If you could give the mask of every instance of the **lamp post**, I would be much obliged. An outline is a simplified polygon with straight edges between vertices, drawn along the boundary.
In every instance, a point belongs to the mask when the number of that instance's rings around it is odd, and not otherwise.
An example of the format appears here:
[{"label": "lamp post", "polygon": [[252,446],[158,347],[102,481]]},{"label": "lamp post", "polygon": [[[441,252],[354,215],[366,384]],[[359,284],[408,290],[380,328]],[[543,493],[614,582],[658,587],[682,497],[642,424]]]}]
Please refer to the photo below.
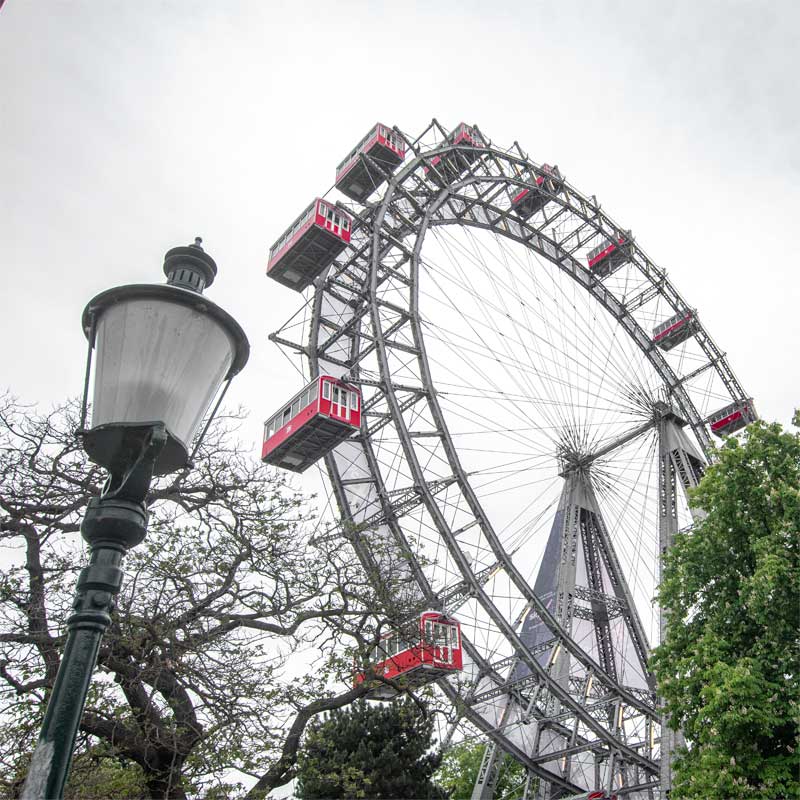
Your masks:
[{"label": "lamp post", "polygon": [[[115,596],[121,588],[123,555],[145,539],[148,517],[146,498],[153,475],[164,475],[189,466],[189,449],[202,419],[224,381],[225,386],[218,400],[249,357],[249,343],[242,329],[229,314],[201,294],[213,281],[217,271],[215,261],[204,252],[199,237],[194,244],[169,250],[163,263],[168,283],[159,285],[126,285],[102,292],[87,305],[81,322],[89,343],[80,435],[89,458],[110,472],[100,495],[90,500],[80,530],[90,549],[90,563],[79,576],[64,652],[21,797],[42,800],[62,797],[76,737],[103,634],[110,623]],[[84,430],[93,351],[95,366],[91,429]]]}]

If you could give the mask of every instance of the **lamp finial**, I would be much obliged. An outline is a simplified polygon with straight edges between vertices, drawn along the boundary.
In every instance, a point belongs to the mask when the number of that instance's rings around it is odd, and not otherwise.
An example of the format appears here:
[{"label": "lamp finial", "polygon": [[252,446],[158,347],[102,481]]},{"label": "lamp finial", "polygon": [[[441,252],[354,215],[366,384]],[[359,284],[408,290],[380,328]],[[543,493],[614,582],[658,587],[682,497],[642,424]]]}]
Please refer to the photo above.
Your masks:
[{"label": "lamp finial", "polygon": [[211,285],[217,273],[217,267],[213,258],[205,252],[202,246],[202,237],[196,236],[193,244],[183,247],[177,247],[170,250],[166,253],[164,263],[164,271],[168,279],[166,283],[201,294],[206,287]]}]

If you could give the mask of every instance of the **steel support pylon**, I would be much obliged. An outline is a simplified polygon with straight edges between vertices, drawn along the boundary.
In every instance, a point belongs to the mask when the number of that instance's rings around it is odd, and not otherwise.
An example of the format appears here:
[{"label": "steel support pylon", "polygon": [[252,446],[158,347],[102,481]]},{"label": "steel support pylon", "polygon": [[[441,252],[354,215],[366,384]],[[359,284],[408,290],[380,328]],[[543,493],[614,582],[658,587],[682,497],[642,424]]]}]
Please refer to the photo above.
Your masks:
[{"label": "steel support pylon", "polygon": [[[625,691],[651,695],[655,688],[646,664],[649,647],[630,592],[601,513],[588,465],[578,459],[574,468],[564,470],[564,487],[533,590],[572,641],[579,642],[599,668],[596,675],[573,656],[537,614],[529,614],[521,625],[520,638],[547,671],[549,679],[543,692],[539,687],[529,706],[539,711],[537,761],[566,780],[612,791],[621,780],[630,785],[637,768],[611,749],[589,743],[579,719],[548,690],[554,684],[589,709],[624,743],[634,725],[619,695]],[[501,750],[491,746],[486,751],[472,796],[473,800],[485,800],[493,796]],[[508,684],[517,686],[531,671],[520,659],[510,665]],[[571,794],[542,780],[536,793],[554,800]]]},{"label": "steel support pylon", "polygon": [[[678,493],[682,491],[688,497],[688,490],[697,486],[704,472],[705,463],[685,433],[683,420],[671,413],[663,413],[658,425],[659,446],[659,584],[663,578],[664,556],[673,543],[675,535],[680,528],[678,513]],[[672,787],[673,767],[676,751],[685,744],[681,731],[669,727],[666,716],[662,714],[661,725],[660,791],[661,798],[667,798]],[[666,633],[666,618],[664,612],[659,610],[659,641],[663,641]],[[703,509],[689,508],[695,521],[705,516]]]},{"label": "steel support pylon", "polygon": [[471,796],[471,800],[487,800],[493,797],[499,775],[499,766],[503,755],[494,742],[487,742],[486,748],[484,752],[475,785]]}]

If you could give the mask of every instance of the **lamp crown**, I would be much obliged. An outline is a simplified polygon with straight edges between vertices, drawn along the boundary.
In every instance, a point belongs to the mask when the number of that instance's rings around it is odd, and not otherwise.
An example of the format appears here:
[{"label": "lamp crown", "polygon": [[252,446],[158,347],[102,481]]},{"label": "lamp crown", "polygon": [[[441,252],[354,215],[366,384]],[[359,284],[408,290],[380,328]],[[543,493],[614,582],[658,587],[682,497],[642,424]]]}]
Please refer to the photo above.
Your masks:
[{"label": "lamp crown", "polygon": [[168,279],[166,283],[201,294],[206,287],[211,285],[217,273],[217,266],[213,258],[203,250],[201,237],[196,237],[194,243],[187,246],[171,248],[165,255],[164,264],[164,271]]}]

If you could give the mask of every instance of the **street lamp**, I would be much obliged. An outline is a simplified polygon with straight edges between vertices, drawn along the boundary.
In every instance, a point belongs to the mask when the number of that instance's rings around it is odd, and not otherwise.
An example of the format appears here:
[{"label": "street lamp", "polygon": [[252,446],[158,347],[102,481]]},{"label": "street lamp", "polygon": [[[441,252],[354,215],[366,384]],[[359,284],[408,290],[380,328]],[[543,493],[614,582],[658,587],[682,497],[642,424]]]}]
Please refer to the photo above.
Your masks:
[{"label": "street lamp", "polygon": [[[89,458],[110,472],[99,497],[90,499],[80,530],[90,549],[90,563],[79,575],[66,644],[21,798],[40,800],[62,797],[81,716],[103,634],[110,623],[115,596],[121,588],[123,555],[145,538],[148,518],[146,498],[153,475],[164,475],[190,466],[189,449],[202,419],[223,384],[212,418],[233,376],[243,368],[249,357],[249,343],[241,327],[229,314],[201,294],[213,281],[218,269],[197,238],[191,246],[169,249],[163,262],[168,284],[125,285],[102,292],[90,301],[83,313],[83,328],[89,343],[80,435]],[[84,430],[93,351],[95,366],[91,429]]]}]

